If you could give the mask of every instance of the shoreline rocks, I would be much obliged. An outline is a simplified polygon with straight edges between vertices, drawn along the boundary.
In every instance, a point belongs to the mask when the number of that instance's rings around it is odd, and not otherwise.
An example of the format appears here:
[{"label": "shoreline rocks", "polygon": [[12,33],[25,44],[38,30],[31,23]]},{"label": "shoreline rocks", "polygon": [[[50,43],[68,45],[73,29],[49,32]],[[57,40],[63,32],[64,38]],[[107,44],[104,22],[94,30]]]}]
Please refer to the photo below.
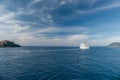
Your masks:
[{"label": "shoreline rocks", "polygon": [[120,42],[115,42],[113,44],[112,42],[109,46],[108,44],[108,47],[120,47]]},{"label": "shoreline rocks", "polygon": [[0,47],[22,47],[20,45],[8,40],[4,40],[0,41]]}]

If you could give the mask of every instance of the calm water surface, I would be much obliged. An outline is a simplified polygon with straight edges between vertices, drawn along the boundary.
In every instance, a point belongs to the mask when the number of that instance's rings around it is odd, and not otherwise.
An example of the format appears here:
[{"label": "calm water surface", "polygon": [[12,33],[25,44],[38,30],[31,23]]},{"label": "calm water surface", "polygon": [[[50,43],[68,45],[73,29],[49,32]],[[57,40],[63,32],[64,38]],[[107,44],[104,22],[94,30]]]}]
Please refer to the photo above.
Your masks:
[{"label": "calm water surface", "polygon": [[19,48],[0,48],[0,80],[120,80],[120,48],[116,48],[98,47],[92,47],[91,49],[87,50],[81,50],[77,47],[23,47]]}]

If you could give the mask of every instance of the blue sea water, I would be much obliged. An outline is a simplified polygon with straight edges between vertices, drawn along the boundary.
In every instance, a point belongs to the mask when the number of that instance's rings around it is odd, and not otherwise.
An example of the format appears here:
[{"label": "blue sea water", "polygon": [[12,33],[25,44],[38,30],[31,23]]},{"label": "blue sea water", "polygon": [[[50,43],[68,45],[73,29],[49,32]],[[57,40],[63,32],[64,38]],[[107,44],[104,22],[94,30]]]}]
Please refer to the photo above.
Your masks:
[{"label": "blue sea water", "polygon": [[0,48],[0,80],[120,80],[120,48],[116,48],[100,47],[91,47],[91,49],[87,50],[80,50],[79,47],[23,47],[19,48]]}]

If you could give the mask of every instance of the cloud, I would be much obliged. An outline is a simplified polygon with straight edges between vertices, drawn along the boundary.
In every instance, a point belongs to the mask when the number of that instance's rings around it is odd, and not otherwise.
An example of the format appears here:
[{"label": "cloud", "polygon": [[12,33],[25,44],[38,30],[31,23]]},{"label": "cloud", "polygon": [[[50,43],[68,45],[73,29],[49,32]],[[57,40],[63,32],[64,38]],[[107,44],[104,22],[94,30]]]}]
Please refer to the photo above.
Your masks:
[{"label": "cloud", "polygon": [[108,2],[104,5],[99,6],[97,7],[93,7],[95,6],[93,5],[99,1],[100,0],[95,0],[91,1],[90,7],[92,7],[94,8],[90,8],[87,10],[76,10],[75,12],[79,13],[80,14],[87,14],[96,12],[104,10],[113,9],[111,8],[116,8],[120,7],[120,2],[118,1],[114,1]]},{"label": "cloud", "polygon": [[88,12],[94,12],[104,10],[109,9],[116,8],[120,7],[120,2],[116,2],[118,3],[114,3],[103,6],[97,8],[90,11]]},{"label": "cloud", "polygon": [[44,0],[33,0],[29,3],[28,7],[30,7],[35,4],[43,1]]},{"label": "cloud", "polygon": [[65,28],[59,27],[52,27],[40,28],[40,30],[36,30],[37,33],[49,33],[62,32],[68,32],[66,33],[71,32],[76,32],[74,33],[81,32],[86,32],[84,31],[88,30],[88,28],[80,27],[75,26],[73,27],[63,27]]},{"label": "cloud", "polygon": [[61,0],[60,5],[62,5],[66,4],[66,1],[62,1]]},{"label": "cloud", "polygon": [[[0,27],[1,25],[0,30],[0,40],[8,39],[9,40],[13,40],[18,38],[15,36],[18,36],[23,33],[20,32],[25,31],[27,31],[29,27],[29,26],[26,25],[29,24],[25,22],[17,19],[15,18],[18,17],[20,15],[24,14],[25,12],[21,9],[15,10],[17,11],[12,11],[8,9],[6,5],[2,4],[0,6]],[[23,25],[21,27],[21,24],[25,24]]]},{"label": "cloud", "polygon": [[88,35],[84,34],[77,34],[75,35],[71,35],[59,38],[55,38],[54,37],[53,42],[55,42],[55,45],[59,44],[60,46],[64,45],[69,46],[79,46],[80,42],[85,41],[87,41],[88,37]]},{"label": "cloud", "polygon": [[[65,23],[71,24],[75,20],[80,18],[81,19],[82,14],[87,14],[109,9],[120,7],[120,3],[112,1],[111,3],[107,3],[104,5],[96,6],[95,8],[95,4],[97,4],[99,0],[89,0],[91,1],[85,0],[47,0],[49,1],[41,0],[35,0],[29,1],[27,5],[26,6],[22,6],[14,5],[14,9],[13,6],[11,9],[11,4],[7,5],[4,3],[7,3],[7,0],[5,0],[3,4],[2,2],[0,5],[0,29],[0,39],[8,39],[13,40],[13,39],[17,42],[23,45],[56,45],[77,46],[82,41],[89,41],[91,44],[98,45],[96,44],[103,45],[107,44],[107,42],[111,42],[120,39],[119,37],[113,37],[105,39],[101,35],[97,34],[97,32],[93,35],[89,35],[90,31],[92,32],[94,30],[87,28],[90,26],[81,26],[80,24],[76,26],[73,25],[71,26],[64,24]],[[86,6],[85,8],[81,7],[81,6],[85,5]],[[25,3],[23,2],[19,2],[19,0],[18,1],[18,3]],[[62,25],[61,21],[62,22],[64,23]],[[13,0],[10,2],[15,1]],[[58,22],[59,22],[61,23],[57,23]],[[80,6],[80,10],[79,8]],[[65,12],[66,10],[66,14]]]},{"label": "cloud", "polygon": [[88,39],[88,36],[83,34],[81,35],[72,35],[68,37],[68,40],[73,41],[78,41],[79,39],[79,43],[81,39],[82,40]]},{"label": "cloud", "polygon": [[1,27],[0,28],[0,40],[9,39],[7,40],[12,40],[16,39],[16,35],[20,32],[19,31],[27,29],[26,28],[25,26],[24,28],[16,25],[9,25],[9,26],[5,24],[0,24],[0,26],[3,26]]},{"label": "cloud", "polygon": [[0,7],[0,23],[2,24],[6,24],[7,26],[11,25],[15,25],[19,23],[22,23],[24,21],[18,20],[15,18],[18,17],[20,15],[24,14],[24,11],[22,10],[12,11],[8,9],[7,8],[5,5],[1,4]]},{"label": "cloud", "polygon": [[[55,45],[53,46],[57,45],[61,46],[59,45],[72,45],[74,46],[80,43],[80,41],[88,39],[88,36],[85,34],[79,33],[81,34],[75,34],[77,33],[73,34],[69,34],[73,31],[74,33],[74,31],[78,31],[76,32],[86,30],[85,28],[81,28],[79,27],[75,29],[74,30],[72,26],[72,28],[65,28],[67,29],[63,28],[51,27],[46,27],[48,28],[43,28],[36,30],[35,30],[31,32],[28,31],[28,32],[16,33],[16,35],[14,35],[18,43],[19,42],[20,44],[27,45]],[[59,35],[56,33],[60,33],[58,32],[63,33],[69,33],[68,35],[64,34],[65,35]],[[20,30],[22,29],[26,30],[25,29],[27,28],[20,28]],[[16,32],[20,31],[19,30],[17,27],[18,31]],[[68,31],[66,30],[68,29]],[[49,34],[46,34],[47,33]],[[32,44],[29,44],[30,43]]]},{"label": "cloud", "polygon": [[56,46],[54,45],[61,46],[77,46],[81,43],[80,42],[84,40],[84,42],[87,38],[88,40],[88,36],[83,34],[79,35],[71,35],[64,37],[44,37],[46,36],[42,37],[34,38],[35,37],[26,34],[26,35],[23,36],[27,36],[25,38],[21,36],[21,37],[18,38],[25,39],[25,40],[26,41],[22,40],[24,42],[20,43],[23,44],[23,43],[27,45],[40,45],[43,46],[41,45],[52,46]]},{"label": "cloud", "polygon": [[107,46],[112,43],[115,42],[120,42],[120,37],[118,36],[112,36],[108,37],[102,36],[104,37],[98,37],[97,35],[97,37],[93,39],[94,38],[89,38],[89,40],[88,41],[91,46]]}]

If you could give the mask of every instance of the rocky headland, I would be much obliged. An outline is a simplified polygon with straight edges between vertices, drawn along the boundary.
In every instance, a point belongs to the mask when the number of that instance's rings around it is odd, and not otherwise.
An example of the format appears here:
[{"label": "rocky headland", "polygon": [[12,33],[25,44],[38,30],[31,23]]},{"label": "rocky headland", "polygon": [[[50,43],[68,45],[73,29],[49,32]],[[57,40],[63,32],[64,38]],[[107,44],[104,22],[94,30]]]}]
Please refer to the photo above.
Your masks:
[{"label": "rocky headland", "polygon": [[0,41],[0,47],[20,47],[20,45],[8,40],[4,40]]},{"label": "rocky headland", "polygon": [[113,44],[112,42],[109,46],[108,44],[108,47],[120,47],[120,42],[115,42]]}]

